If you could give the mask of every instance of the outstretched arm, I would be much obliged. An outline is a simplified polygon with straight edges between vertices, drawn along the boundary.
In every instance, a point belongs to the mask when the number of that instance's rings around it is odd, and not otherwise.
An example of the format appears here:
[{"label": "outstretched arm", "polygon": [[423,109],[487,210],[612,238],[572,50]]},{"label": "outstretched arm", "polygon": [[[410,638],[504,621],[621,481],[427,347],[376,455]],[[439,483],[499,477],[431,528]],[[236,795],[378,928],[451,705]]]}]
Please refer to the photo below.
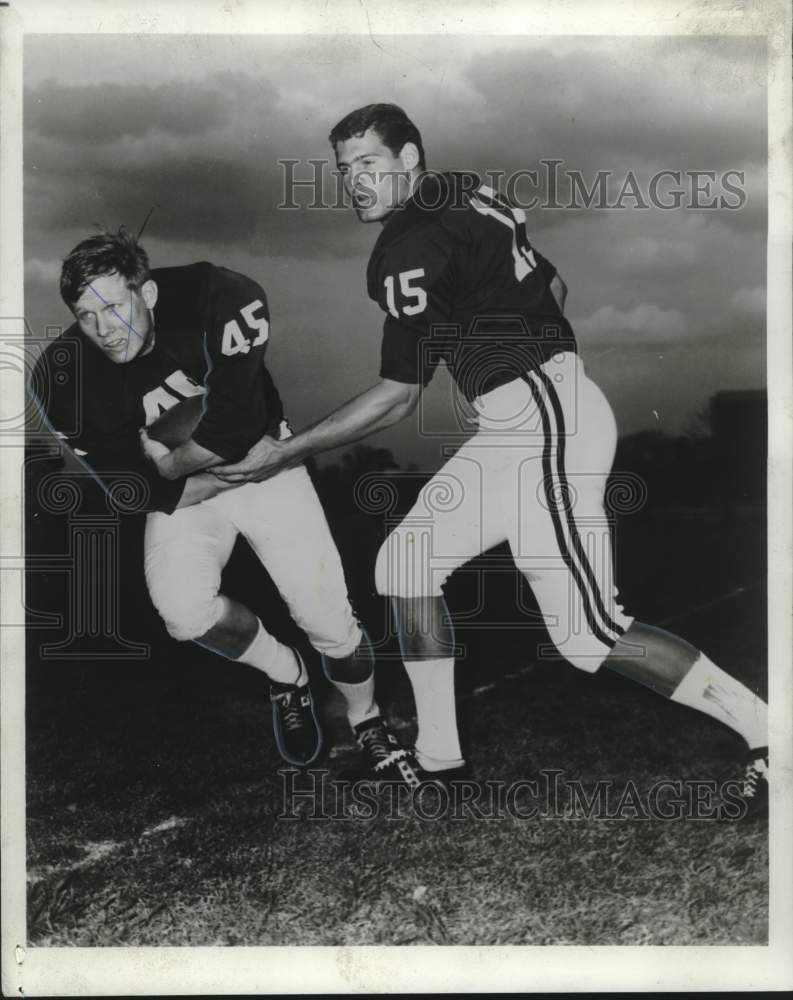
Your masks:
[{"label": "outstretched arm", "polygon": [[408,384],[386,379],[382,379],[368,390],[345,403],[323,419],[291,438],[279,442],[266,436],[252,447],[245,458],[236,464],[215,467],[211,474],[229,483],[259,481],[270,477],[285,467],[297,464],[308,457],[339,446],[353,442],[392,425],[405,418],[416,407],[422,386],[415,384]]}]

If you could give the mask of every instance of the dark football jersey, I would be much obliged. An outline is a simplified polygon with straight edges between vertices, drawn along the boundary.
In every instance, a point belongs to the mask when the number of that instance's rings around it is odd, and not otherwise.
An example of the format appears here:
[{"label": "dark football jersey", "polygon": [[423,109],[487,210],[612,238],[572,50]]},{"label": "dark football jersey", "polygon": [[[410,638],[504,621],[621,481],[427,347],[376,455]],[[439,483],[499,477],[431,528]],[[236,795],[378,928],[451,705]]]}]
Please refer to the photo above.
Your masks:
[{"label": "dark football jersey", "polygon": [[472,174],[442,174],[424,173],[412,198],[388,219],[376,243],[367,270],[368,293],[388,315],[383,329],[381,377],[412,384],[428,384],[439,362],[444,360],[461,389],[470,400],[539,366],[560,350],[576,352],[575,337],[549,288],[556,269],[532,247],[527,235],[523,210],[511,207],[499,194]]},{"label": "dark football jersey", "polygon": [[276,434],[283,417],[281,400],[263,360],[269,333],[269,315],[265,293],[255,281],[221,267],[204,262],[151,271],[159,290],[154,311],[154,348],[126,363],[113,362],[74,324],[49,345],[37,362],[30,386],[52,430],[96,476],[107,491],[117,477],[132,474],[145,479],[148,496],[141,509],[173,512],[182,494],[185,479],[170,481],[161,478],[142,455],[138,431],[189,396],[204,394],[204,412],[192,440],[228,461],[237,461],[263,434]]}]

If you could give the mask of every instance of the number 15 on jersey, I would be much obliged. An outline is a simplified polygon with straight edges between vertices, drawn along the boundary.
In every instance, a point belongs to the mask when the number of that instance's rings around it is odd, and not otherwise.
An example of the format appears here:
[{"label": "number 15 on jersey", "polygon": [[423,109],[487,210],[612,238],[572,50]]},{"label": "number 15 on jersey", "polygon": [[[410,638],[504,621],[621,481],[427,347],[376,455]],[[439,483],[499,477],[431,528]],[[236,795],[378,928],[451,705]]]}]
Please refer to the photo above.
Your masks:
[{"label": "number 15 on jersey", "polygon": [[397,319],[402,315],[412,316],[423,312],[427,305],[427,293],[420,285],[414,283],[426,275],[423,267],[402,272],[398,276],[398,290],[401,306],[401,311],[397,305],[397,294],[395,286],[395,276],[391,275],[387,276],[384,281],[388,311]]}]

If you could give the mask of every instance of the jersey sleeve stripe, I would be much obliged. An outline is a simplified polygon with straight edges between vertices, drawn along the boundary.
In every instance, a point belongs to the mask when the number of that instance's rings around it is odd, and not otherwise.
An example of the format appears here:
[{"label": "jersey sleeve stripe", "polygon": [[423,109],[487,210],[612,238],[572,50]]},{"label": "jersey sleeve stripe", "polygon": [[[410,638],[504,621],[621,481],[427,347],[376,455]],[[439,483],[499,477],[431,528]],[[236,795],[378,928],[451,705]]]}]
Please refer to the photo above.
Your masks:
[{"label": "jersey sleeve stripe", "polygon": [[[514,211],[509,217],[504,210],[487,206],[476,198],[471,198],[470,203],[473,208],[481,214],[495,219],[511,230],[512,236],[512,246],[511,250],[514,263],[516,277],[519,282],[536,268],[536,261],[530,244],[524,232],[519,236],[519,225],[522,226],[525,220],[516,220]],[[519,248],[519,239],[522,244]]]}]

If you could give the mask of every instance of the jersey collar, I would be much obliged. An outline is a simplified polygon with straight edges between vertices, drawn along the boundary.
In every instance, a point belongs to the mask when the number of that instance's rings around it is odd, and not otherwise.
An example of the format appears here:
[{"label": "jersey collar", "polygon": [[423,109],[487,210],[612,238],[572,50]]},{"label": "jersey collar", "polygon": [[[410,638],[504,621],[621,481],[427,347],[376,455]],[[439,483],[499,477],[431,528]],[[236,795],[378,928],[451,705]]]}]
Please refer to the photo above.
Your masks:
[{"label": "jersey collar", "polygon": [[433,172],[427,171],[421,175],[410,198],[388,218],[375,244],[374,253],[422,221],[430,221],[444,210],[457,202],[462,203],[463,193],[473,191],[480,183],[478,176],[472,173]]}]

